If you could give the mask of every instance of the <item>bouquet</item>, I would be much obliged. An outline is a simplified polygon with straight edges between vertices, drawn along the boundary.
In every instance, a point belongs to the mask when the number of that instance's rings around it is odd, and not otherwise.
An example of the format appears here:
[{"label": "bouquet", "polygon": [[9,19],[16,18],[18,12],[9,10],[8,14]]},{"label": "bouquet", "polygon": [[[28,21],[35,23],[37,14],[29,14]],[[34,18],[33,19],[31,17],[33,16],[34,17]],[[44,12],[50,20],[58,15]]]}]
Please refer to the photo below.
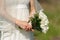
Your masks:
[{"label": "bouquet", "polygon": [[42,33],[42,28],[40,26],[41,22],[40,24],[41,20],[39,17],[39,13],[36,12],[33,16],[32,18],[31,16],[29,22],[31,22],[32,28],[33,29],[38,30],[36,31],[41,31]]},{"label": "bouquet", "polygon": [[[30,17],[28,23],[30,23],[31,24],[33,29],[41,32],[46,33],[48,30],[49,29],[48,24],[49,22],[47,16],[41,11],[37,12],[32,16],[34,17]],[[19,29],[21,29],[20,26]]]}]

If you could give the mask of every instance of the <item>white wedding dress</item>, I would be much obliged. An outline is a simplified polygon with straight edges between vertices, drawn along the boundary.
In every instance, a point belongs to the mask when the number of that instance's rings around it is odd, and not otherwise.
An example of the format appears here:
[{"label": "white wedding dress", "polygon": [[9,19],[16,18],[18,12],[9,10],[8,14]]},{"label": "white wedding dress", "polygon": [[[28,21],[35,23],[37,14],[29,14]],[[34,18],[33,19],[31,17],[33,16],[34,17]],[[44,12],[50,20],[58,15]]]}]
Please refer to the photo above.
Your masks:
[{"label": "white wedding dress", "polygon": [[[24,30],[19,29],[16,24],[13,23],[5,19],[4,17],[0,16],[0,40],[34,40],[33,34],[34,33],[30,31],[28,32]],[[4,2],[6,9],[7,13],[11,16],[17,19],[24,21],[28,21],[29,15],[29,1],[31,0],[4,0]],[[39,9],[39,5],[36,4],[38,3],[37,0],[35,0],[35,4],[37,8],[36,8],[38,12],[39,10],[39,16],[41,19],[41,28],[43,29],[42,32],[45,33],[47,32],[49,28],[48,25],[49,22],[46,15],[43,13],[42,9]]]},{"label": "white wedding dress", "polygon": [[[28,32],[24,30],[19,29],[17,26],[18,25],[16,25],[11,22],[7,20],[2,17],[0,17],[0,40],[34,40],[33,35],[34,34],[30,31]],[[28,21],[29,13],[29,8],[28,10],[29,6],[28,7],[29,3],[29,0],[4,0],[6,9],[8,14],[13,17],[19,19],[19,20]]]}]

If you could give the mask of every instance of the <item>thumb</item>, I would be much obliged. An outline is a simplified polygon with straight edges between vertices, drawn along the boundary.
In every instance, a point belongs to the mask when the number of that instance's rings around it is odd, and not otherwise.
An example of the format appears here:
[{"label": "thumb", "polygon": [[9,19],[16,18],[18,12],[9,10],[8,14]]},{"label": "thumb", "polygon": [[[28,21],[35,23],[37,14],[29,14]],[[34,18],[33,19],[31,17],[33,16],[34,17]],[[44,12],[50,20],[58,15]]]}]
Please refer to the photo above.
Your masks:
[{"label": "thumb", "polygon": [[32,32],[34,32],[34,29],[31,29]]}]

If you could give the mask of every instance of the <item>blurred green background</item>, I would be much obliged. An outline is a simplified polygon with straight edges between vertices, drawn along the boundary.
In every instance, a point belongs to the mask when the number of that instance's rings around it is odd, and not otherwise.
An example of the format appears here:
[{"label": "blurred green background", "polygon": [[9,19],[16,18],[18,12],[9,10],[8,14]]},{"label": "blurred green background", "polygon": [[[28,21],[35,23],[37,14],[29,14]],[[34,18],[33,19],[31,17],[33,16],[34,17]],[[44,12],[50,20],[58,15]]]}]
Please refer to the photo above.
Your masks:
[{"label": "blurred green background", "polygon": [[34,32],[35,40],[60,40],[60,0],[39,0],[40,3],[44,10],[44,12],[47,16],[49,20],[49,28],[50,28],[46,34],[42,33],[41,33],[37,31]]}]

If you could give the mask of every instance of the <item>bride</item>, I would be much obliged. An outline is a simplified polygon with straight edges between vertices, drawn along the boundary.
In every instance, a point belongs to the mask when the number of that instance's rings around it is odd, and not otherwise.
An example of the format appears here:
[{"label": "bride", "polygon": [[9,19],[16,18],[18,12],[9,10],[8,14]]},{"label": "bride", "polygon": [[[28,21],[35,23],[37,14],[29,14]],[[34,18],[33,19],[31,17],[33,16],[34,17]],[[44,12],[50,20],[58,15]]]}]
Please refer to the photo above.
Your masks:
[{"label": "bride", "polygon": [[[36,10],[35,6],[34,3],[35,5],[35,0],[0,0],[0,31],[1,35],[0,33],[1,37],[0,40],[34,40],[33,33],[34,30],[32,28],[32,24],[31,26],[28,22],[30,16],[31,18],[32,14],[33,16]],[[29,2],[30,4],[30,12],[29,9]],[[21,29],[18,28],[23,28]]]}]

